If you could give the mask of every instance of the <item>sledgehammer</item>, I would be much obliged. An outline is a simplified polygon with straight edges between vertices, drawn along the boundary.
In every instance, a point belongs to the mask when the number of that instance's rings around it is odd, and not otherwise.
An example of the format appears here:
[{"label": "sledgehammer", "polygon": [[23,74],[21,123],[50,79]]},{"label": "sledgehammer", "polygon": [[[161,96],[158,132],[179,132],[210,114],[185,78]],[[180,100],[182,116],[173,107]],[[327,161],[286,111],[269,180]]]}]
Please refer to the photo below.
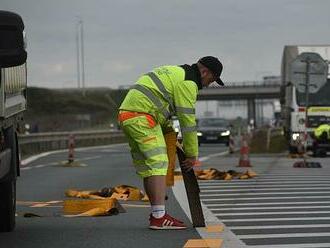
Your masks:
[{"label": "sledgehammer", "polygon": [[191,213],[192,223],[194,227],[205,227],[205,222],[199,195],[200,191],[196,176],[195,175],[194,170],[186,170],[183,165],[183,161],[184,161],[186,157],[184,152],[181,146],[177,144],[177,154],[182,173],[183,178],[186,191],[190,210]]}]

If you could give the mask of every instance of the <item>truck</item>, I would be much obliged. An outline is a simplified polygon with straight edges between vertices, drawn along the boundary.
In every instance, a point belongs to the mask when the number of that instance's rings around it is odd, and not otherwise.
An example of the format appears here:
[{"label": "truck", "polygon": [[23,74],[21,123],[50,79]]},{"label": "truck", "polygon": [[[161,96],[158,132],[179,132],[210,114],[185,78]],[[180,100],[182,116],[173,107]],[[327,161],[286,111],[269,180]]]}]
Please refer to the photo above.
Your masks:
[{"label": "truck", "polygon": [[23,20],[20,15],[12,12],[0,10],[0,232],[9,232],[14,230],[15,226],[16,204],[16,182],[17,178],[20,174],[20,156],[18,142],[18,133],[23,120],[23,113],[27,106],[27,68],[26,63],[27,57],[25,37]]},{"label": "truck", "polygon": [[[305,128],[305,114],[306,98],[305,93],[299,92],[290,80],[290,76],[292,63],[301,53],[308,52],[317,53],[326,61],[330,60],[330,45],[290,45],[284,47],[282,59],[281,74],[280,99],[281,109],[281,121],[288,144],[289,150],[292,153],[296,153],[299,146],[301,146],[302,140],[305,140],[304,134]],[[315,93],[309,93],[309,97],[307,121],[307,150],[312,150],[314,142],[313,135],[314,129],[320,125],[326,123],[330,124],[330,81],[328,75],[327,82]]]}]

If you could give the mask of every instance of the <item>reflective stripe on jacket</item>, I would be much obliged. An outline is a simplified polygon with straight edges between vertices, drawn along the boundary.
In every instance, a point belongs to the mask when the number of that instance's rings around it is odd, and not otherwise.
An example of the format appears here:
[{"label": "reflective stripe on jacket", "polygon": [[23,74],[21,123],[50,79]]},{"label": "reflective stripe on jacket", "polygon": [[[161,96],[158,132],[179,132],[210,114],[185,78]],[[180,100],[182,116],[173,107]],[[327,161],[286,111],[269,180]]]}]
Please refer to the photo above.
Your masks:
[{"label": "reflective stripe on jacket", "polygon": [[191,80],[186,80],[185,70],[179,66],[161,66],[146,74],[140,77],[135,85],[128,93],[120,107],[121,110],[124,110],[140,112],[151,114],[161,126],[167,126],[169,122],[170,116],[175,114],[178,118],[182,130],[184,150],[187,156],[198,156],[198,149],[197,132],[195,116],[195,104],[197,99],[198,89],[197,83]]}]

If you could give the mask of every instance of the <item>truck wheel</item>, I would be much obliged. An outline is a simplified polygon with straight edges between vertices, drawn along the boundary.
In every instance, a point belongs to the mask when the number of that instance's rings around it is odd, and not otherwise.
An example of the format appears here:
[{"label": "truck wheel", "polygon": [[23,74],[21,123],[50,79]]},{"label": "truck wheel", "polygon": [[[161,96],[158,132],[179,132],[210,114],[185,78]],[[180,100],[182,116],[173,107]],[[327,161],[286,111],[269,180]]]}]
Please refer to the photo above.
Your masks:
[{"label": "truck wheel", "polygon": [[1,183],[0,184],[0,221],[1,219],[0,226],[0,232],[8,232],[12,231],[15,227],[16,202],[16,180],[11,180],[13,181],[9,181]]},{"label": "truck wheel", "polygon": [[290,154],[294,154],[298,153],[297,147],[293,146],[290,145],[289,148],[289,152]]}]

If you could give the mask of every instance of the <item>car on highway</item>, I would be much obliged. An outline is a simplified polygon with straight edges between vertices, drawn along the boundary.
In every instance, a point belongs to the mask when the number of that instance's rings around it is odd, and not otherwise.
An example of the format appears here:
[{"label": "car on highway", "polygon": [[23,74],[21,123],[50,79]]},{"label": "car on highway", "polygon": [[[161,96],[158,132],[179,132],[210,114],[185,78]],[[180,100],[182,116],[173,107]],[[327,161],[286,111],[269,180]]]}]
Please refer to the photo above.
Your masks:
[{"label": "car on highway", "polygon": [[203,143],[223,143],[227,146],[229,146],[230,127],[229,123],[226,119],[220,118],[216,118],[212,117],[214,118],[201,118],[197,120],[197,127],[198,133],[197,131],[199,145]]}]

